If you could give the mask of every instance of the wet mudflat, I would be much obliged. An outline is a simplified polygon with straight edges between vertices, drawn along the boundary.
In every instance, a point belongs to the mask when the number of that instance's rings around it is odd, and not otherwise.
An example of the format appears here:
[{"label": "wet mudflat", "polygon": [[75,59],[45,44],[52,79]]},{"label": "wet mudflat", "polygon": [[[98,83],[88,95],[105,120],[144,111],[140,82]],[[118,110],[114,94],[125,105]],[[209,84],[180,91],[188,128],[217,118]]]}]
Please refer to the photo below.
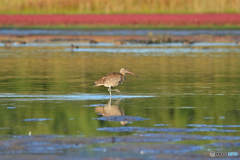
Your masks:
[{"label": "wet mudflat", "polygon": [[[126,43],[120,45],[104,42],[93,44],[80,41],[47,42],[32,42],[25,44],[13,44],[9,47],[0,44],[0,61],[1,65],[0,72],[0,101],[0,159],[51,159],[112,159],[116,158],[129,159],[212,159],[209,151],[222,152],[240,152],[240,136],[239,131],[240,107],[240,75],[239,71],[240,63],[240,46],[233,42],[200,42],[184,45],[180,42],[153,44]],[[113,92],[111,100],[106,87],[93,87],[93,82],[110,72],[118,72],[123,66],[138,75],[139,79],[127,73],[125,82],[117,87],[122,93]],[[223,159],[239,158],[239,156],[229,157],[224,155]],[[79,48],[70,48],[72,43]]]}]

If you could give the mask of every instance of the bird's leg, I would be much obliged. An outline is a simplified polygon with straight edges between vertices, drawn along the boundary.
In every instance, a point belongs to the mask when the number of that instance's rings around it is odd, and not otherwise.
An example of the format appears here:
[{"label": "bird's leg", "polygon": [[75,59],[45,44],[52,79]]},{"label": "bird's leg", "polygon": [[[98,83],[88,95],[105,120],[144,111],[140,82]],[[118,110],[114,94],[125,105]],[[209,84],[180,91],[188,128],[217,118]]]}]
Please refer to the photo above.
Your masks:
[{"label": "bird's leg", "polygon": [[121,93],[121,91],[117,89],[115,89],[111,91],[116,91],[117,93]]},{"label": "bird's leg", "polygon": [[108,90],[110,94],[110,99],[111,97],[111,87],[109,87]]},{"label": "bird's leg", "polygon": [[117,89],[114,89],[112,90],[110,86],[108,90],[110,94],[110,98],[111,96],[111,91],[115,91],[116,91],[116,92],[121,94],[121,91]]}]

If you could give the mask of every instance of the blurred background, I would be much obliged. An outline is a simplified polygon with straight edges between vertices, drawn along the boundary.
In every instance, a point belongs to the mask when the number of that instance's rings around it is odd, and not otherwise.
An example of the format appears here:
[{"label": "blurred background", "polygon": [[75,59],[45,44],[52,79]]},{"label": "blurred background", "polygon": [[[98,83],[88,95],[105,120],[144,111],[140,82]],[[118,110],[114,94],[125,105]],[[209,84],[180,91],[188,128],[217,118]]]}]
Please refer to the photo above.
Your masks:
[{"label": "blurred background", "polygon": [[144,14],[155,13],[240,13],[240,0],[170,0],[108,0],[44,0],[10,0],[0,0],[1,5],[0,8],[0,14],[115,14],[138,13]]}]

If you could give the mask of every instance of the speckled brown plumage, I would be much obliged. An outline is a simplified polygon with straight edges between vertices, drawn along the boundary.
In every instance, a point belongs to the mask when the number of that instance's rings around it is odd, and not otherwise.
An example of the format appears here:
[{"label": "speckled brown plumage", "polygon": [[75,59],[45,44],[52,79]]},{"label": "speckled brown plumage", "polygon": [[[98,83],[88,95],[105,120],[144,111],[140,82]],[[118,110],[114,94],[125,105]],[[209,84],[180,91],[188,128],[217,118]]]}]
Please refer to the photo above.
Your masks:
[{"label": "speckled brown plumage", "polygon": [[115,73],[110,73],[101,78],[95,82],[95,86],[99,86],[104,85],[106,87],[115,87],[119,85],[120,84],[122,84],[125,78],[125,76],[120,73],[114,72]]}]

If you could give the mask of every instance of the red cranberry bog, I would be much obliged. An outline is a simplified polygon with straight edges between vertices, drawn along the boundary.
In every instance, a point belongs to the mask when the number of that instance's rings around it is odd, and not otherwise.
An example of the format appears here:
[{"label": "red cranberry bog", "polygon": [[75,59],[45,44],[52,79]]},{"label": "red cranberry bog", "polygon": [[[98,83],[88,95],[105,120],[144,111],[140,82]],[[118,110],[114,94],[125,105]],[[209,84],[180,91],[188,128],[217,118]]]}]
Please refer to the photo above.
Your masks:
[{"label": "red cranberry bog", "polygon": [[193,27],[197,29],[203,27],[211,28],[218,27],[222,26],[227,28],[230,27],[238,28],[240,24],[240,14],[169,14],[129,14],[101,15],[97,15],[90,14],[86,15],[0,15],[0,23],[1,27],[9,27],[13,26],[24,27],[33,27],[46,26],[53,27],[60,26],[64,25],[65,27],[70,26],[77,26],[98,27],[106,27],[104,28],[119,27],[123,28],[126,27],[156,27],[154,28],[163,27],[169,28],[186,27]]}]

